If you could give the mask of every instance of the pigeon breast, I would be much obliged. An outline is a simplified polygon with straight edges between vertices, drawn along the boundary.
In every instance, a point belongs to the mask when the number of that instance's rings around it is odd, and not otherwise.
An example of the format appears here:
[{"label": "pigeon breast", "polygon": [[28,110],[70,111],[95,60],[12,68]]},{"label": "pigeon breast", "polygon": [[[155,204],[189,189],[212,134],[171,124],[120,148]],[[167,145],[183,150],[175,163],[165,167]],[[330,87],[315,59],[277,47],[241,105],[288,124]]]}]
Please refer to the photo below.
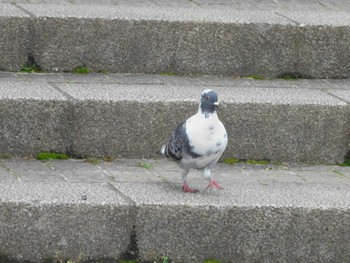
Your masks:
[{"label": "pigeon breast", "polygon": [[[186,121],[186,136],[188,140],[189,147],[191,150],[192,155],[185,156],[182,160],[183,165],[190,166],[199,166],[194,168],[202,168],[213,162],[215,164],[224,151],[227,145],[228,140],[226,131],[223,124],[218,118],[216,113],[210,115],[207,119],[203,114],[197,114],[193,116]],[[194,154],[197,157],[193,157]]]}]

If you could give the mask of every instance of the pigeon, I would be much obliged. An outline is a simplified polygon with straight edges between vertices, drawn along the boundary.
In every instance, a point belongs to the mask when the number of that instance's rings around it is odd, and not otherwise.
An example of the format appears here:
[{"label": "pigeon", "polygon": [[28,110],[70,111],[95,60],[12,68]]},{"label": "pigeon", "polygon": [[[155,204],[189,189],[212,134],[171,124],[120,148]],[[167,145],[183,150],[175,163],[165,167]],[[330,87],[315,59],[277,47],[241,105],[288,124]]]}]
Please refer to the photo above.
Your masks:
[{"label": "pigeon", "polygon": [[206,189],[212,188],[217,189],[222,189],[221,185],[211,177],[211,170],[215,165],[225,150],[228,140],[226,129],[223,124],[219,119],[216,111],[219,105],[218,96],[216,92],[210,89],[206,89],[201,94],[198,112],[196,114],[179,124],[173,132],[169,141],[161,147],[161,153],[168,158],[171,158],[178,162],[179,167],[183,169],[181,176],[183,181],[182,188],[183,192],[195,193],[199,191],[190,187],[187,182],[187,174],[192,169],[203,170],[204,178],[209,181]]}]

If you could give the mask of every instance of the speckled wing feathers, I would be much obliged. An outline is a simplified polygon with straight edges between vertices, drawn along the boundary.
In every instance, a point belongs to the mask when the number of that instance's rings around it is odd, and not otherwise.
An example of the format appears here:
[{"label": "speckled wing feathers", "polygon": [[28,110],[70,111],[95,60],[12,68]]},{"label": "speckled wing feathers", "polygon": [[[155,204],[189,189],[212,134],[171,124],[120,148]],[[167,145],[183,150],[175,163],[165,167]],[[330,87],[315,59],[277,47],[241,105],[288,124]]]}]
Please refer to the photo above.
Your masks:
[{"label": "speckled wing feathers", "polygon": [[171,138],[165,147],[165,149],[164,153],[166,157],[168,157],[172,158],[176,160],[181,160],[183,156],[182,155],[186,138],[186,122],[182,122],[177,126],[175,130],[172,134]]}]

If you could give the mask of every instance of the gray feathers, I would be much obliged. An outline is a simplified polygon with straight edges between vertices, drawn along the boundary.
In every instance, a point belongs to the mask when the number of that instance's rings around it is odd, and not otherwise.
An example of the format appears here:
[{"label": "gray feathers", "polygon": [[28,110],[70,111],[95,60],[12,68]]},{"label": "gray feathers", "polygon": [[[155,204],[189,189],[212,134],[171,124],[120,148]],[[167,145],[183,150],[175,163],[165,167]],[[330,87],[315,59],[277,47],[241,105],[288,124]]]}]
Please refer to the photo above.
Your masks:
[{"label": "gray feathers", "polygon": [[166,157],[175,159],[176,160],[180,160],[183,158],[183,154],[186,154],[195,158],[199,157],[200,156],[191,151],[191,147],[189,143],[189,140],[186,134],[186,122],[183,122],[178,125],[173,133],[172,132],[171,138],[167,144],[162,147],[161,151]]}]

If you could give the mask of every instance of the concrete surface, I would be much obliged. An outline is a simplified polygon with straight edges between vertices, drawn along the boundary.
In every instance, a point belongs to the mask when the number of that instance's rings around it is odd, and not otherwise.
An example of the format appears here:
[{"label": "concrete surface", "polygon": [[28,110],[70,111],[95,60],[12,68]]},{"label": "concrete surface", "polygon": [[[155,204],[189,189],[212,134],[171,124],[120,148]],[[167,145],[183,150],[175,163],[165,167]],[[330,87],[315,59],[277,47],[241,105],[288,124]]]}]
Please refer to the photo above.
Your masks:
[{"label": "concrete surface", "polygon": [[274,161],[288,161],[312,163],[341,163],[350,149],[349,118],[349,80],[256,80],[209,76],[181,76],[118,74],[93,74],[85,75],[63,74],[18,74],[2,72],[0,76],[0,119],[2,124],[0,146],[0,153],[18,156],[33,156],[42,151],[64,152],[72,156],[111,156],[129,158],[160,158],[158,152],[162,144],[166,142],[178,123],[196,113],[198,108],[198,97],[205,88],[212,88],[217,91],[223,104],[218,113],[228,132],[229,142],[224,157],[235,157],[241,159],[266,159]]},{"label": "concrete surface", "polygon": [[0,70],[5,70],[16,71],[22,67],[27,61],[27,58],[30,52],[29,48],[32,40],[30,35],[31,27],[31,23],[30,16],[21,10],[14,6],[10,4],[5,4],[1,3],[0,6]]},{"label": "concrete surface", "polygon": [[240,76],[256,74],[271,77],[275,77],[285,73],[297,73],[307,77],[320,78],[349,78],[350,38],[350,4],[344,0],[300,1],[217,1],[171,1],[167,0],[131,1],[117,0],[87,1],[1,0],[0,7],[5,11],[0,13],[1,33],[0,68],[4,70],[18,70],[26,61],[26,57],[31,57],[44,71],[72,71],[77,67],[86,66],[95,71],[150,73],[172,72],[183,74],[215,74],[233,76]]},{"label": "concrete surface", "polygon": [[[350,168],[338,166],[311,166],[288,163],[261,165],[249,165],[242,163],[233,165],[219,164],[214,171],[214,176],[225,188],[221,191],[204,191],[206,184],[200,171],[191,171],[188,182],[201,191],[196,194],[181,193],[180,171],[175,163],[168,160],[130,159],[118,159],[111,162],[100,160],[95,165],[85,160],[52,160],[44,162],[26,159],[0,159],[0,256],[14,261],[27,260],[34,262],[56,257],[76,260],[81,255],[84,260],[93,259],[99,262],[114,262],[126,255],[133,255],[141,260],[154,260],[166,256],[177,262],[201,262],[205,259],[214,258],[224,262],[346,262],[350,255],[348,250],[350,225],[350,195],[348,189],[350,185]],[[142,168],[139,163],[147,163],[152,166],[148,169]]]}]

